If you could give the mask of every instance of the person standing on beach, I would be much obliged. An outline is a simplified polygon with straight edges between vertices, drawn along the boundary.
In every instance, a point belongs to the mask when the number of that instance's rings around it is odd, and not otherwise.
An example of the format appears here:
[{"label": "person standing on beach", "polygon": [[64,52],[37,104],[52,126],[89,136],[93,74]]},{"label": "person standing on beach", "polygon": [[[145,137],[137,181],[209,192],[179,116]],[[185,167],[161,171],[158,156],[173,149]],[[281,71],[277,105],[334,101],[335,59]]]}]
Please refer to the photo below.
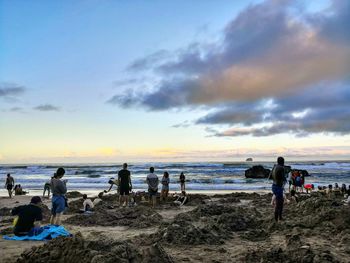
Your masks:
[{"label": "person standing on beach", "polygon": [[170,182],[169,178],[169,174],[168,172],[164,172],[163,178],[162,178],[161,182],[162,186],[161,195],[161,200],[165,200],[166,201],[168,196],[169,188],[169,182]]},{"label": "person standing on beach", "polygon": [[272,191],[276,198],[275,208],[274,215],[276,222],[281,221],[282,219],[283,206],[284,202],[283,190],[283,186],[285,178],[284,159],[283,157],[278,157],[277,160],[277,165],[275,165],[271,173],[271,174],[273,181],[272,187]]},{"label": "person standing on beach", "polygon": [[157,198],[159,180],[157,175],[155,174],[154,173],[154,167],[150,167],[150,174],[147,175],[147,177],[146,181],[148,185],[149,199],[150,203],[152,203],[152,207],[155,208],[156,204],[156,196]]},{"label": "person standing on beach", "polygon": [[14,186],[15,182],[13,177],[9,174],[7,174],[6,182],[5,183],[5,187],[8,191],[9,197],[12,198],[12,190]]},{"label": "person standing on beach", "polygon": [[120,203],[120,207],[121,205],[125,206],[128,206],[129,198],[129,194],[132,188],[131,178],[131,174],[129,170],[127,170],[127,163],[124,163],[123,165],[123,169],[118,172],[118,182],[120,189],[120,197],[119,199]]},{"label": "person standing on beach", "polygon": [[65,172],[64,168],[60,167],[61,168],[58,168],[56,173],[52,179],[51,179],[52,201],[52,209],[51,211],[52,215],[50,220],[50,224],[60,225],[61,223],[61,216],[65,209],[66,205],[66,199],[65,195],[67,191],[66,184],[67,180],[61,180],[65,173]]},{"label": "person standing on beach", "polygon": [[181,192],[185,191],[185,176],[183,172],[181,172],[179,179],[180,180]]}]

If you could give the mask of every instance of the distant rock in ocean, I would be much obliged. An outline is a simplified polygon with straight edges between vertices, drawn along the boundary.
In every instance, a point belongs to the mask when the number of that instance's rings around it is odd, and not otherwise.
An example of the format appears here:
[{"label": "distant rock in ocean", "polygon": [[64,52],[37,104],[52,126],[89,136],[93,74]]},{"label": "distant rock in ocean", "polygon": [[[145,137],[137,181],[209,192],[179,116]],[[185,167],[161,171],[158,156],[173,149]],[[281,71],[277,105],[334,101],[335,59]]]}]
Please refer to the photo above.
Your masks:
[{"label": "distant rock in ocean", "polygon": [[245,177],[248,178],[268,178],[268,177],[270,173],[270,169],[265,168],[261,165],[257,165],[250,168],[245,171]]},{"label": "distant rock in ocean", "polygon": [[253,158],[247,158],[246,161],[248,162],[252,162],[253,160]]}]

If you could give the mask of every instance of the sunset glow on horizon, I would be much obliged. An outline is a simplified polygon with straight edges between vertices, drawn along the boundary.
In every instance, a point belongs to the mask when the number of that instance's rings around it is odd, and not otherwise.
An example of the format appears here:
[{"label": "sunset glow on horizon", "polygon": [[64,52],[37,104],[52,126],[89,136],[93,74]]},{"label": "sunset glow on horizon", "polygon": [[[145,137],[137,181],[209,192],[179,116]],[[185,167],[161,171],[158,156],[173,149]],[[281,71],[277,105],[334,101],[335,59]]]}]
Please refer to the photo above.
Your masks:
[{"label": "sunset glow on horizon", "polygon": [[248,156],[258,161],[271,161],[281,154],[290,160],[350,160],[350,30],[350,2],[346,0],[312,1],[184,1],[14,1],[0,1],[0,163],[93,163],[138,162],[244,161]]}]

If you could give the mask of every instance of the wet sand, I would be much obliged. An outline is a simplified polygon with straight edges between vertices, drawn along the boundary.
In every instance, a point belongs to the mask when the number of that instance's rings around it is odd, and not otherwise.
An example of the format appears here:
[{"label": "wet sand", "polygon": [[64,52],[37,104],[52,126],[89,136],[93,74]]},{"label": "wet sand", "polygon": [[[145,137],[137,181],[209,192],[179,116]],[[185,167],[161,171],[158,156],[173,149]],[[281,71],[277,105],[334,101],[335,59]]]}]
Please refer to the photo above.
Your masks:
[{"label": "wet sand", "polygon": [[[47,242],[19,241],[6,241],[0,238],[0,262],[173,262],[350,262],[350,207],[342,203],[343,196],[334,194],[329,196],[318,193],[300,196],[299,203],[292,202],[284,206],[284,221],[275,224],[273,217],[273,208],[270,203],[272,194],[244,193],[213,195],[191,194],[189,203],[181,207],[175,206],[171,201],[160,204],[156,209],[152,209],[145,200],[141,200],[137,206],[128,208],[118,207],[117,195],[106,195],[101,203],[96,206],[95,212],[91,215],[83,215],[75,213],[82,205],[82,198],[70,198],[70,206],[63,218],[63,225],[74,234],[74,238],[60,238]],[[20,196],[13,199],[0,198],[1,225],[0,230],[2,234],[10,231],[12,217],[8,215],[9,208],[29,202],[30,196]],[[50,207],[50,200],[45,199],[44,204]]]}]

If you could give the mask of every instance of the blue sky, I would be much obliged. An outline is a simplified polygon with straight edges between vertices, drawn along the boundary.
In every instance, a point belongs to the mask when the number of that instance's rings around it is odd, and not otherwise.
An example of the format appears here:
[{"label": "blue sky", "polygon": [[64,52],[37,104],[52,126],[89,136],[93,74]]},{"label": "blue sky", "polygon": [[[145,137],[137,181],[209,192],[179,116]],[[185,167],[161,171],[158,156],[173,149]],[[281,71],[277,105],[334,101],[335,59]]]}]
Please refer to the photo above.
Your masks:
[{"label": "blue sky", "polygon": [[[50,1],[0,1],[0,122],[1,132],[0,162],[76,162],[136,160],[205,160],[210,159],[239,160],[251,155],[264,159],[280,154],[290,154],[292,158],[305,158],[310,148],[315,154],[314,158],[348,158],[350,141],[348,134],[350,129],[343,123],[349,119],[349,113],[338,107],[322,107],[322,102],[331,88],[334,99],[343,98],[342,104],[347,102],[349,45],[343,22],[350,17],[344,9],[345,1],[310,1],[307,5],[301,1]],[[308,98],[322,93],[310,107]],[[280,73],[292,73],[295,77],[284,77]],[[291,53],[289,45],[297,48]],[[329,66],[315,66],[324,63]],[[306,124],[307,117],[312,121]]]}]

